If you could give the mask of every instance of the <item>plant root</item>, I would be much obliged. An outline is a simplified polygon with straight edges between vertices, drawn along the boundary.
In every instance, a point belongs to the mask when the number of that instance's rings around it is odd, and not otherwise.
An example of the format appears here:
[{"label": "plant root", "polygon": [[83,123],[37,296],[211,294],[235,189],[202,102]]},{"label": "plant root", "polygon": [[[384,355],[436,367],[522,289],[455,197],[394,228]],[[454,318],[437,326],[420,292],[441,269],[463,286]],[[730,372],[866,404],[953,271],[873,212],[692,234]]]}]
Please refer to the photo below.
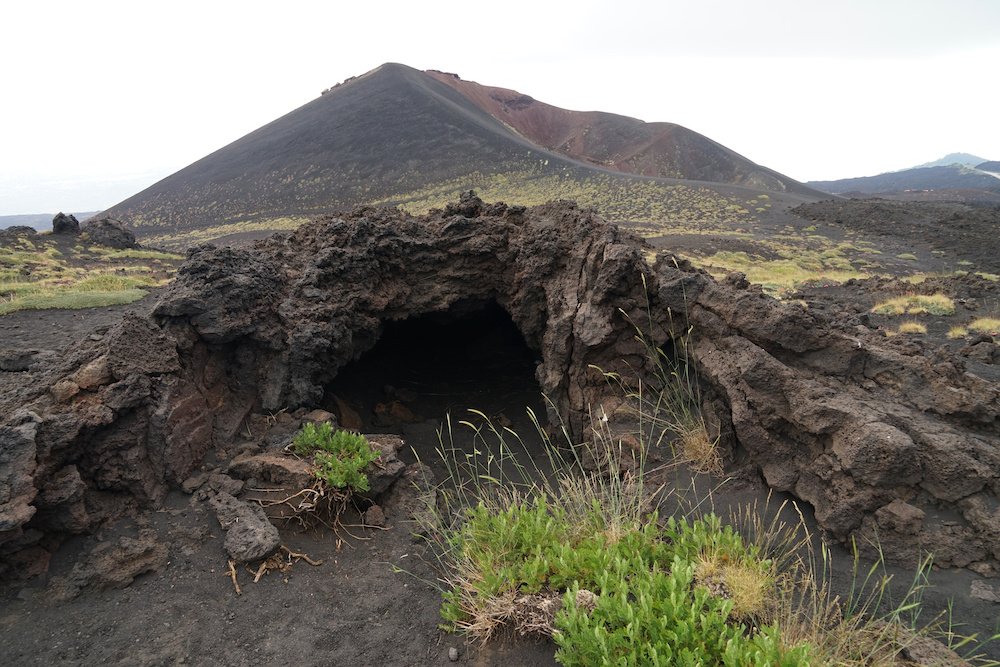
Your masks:
[{"label": "plant root", "polygon": [[314,567],[322,565],[323,561],[311,559],[307,554],[293,551],[283,545],[281,545],[279,552],[262,561],[255,570],[248,566],[247,569],[253,576],[253,582],[258,583],[261,578],[268,573],[275,570],[284,573],[290,571],[293,565],[301,560]]},{"label": "plant root", "polygon": [[238,596],[242,594],[242,592],[237,579],[237,573],[234,560],[230,559],[228,562],[228,570],[225,574],[230,577],[233,583],[235,591]]}]

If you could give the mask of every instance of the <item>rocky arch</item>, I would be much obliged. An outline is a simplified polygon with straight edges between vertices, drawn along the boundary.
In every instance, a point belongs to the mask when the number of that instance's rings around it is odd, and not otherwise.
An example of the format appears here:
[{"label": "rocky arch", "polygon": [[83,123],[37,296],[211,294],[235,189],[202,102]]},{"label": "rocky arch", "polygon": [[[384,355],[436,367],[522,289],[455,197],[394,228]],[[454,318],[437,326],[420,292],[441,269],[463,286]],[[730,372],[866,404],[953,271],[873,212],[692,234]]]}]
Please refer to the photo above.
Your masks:
[{"label": "rocky arch", "polygon": [[652,282],[652,274],[638,247],[622,242],[621,233],[592,214],[567,206],[552,206],[526,218],[524,209],[469,200],[431,221],[414,219],[387,210],[359,209],[348,219],[326,217],[290,236],[270,240],[264,254],[198,247],[191,253],[170,294],[153,314],[162,330],[191,346],[181,354],[197,361],[191,368],[237,367],[233,359],[245,359],[246,372],[228,383],[258,389],[253,401],[263,411],[318,404],[325,386],[346,363],[356,359],[375,345],[383,323],[448,311],[464,303],[496,303],[508,313],[529,346],[540,354],[539,384],[579,432],[588,406],[603,383],[590,365],[615,370],[642,365],[641,347],[634,341],[634,330],[619,308],[641,321],[647,296],[641,288],[643,274]]},{"label": "rocky arch", "polygon": [[225,446],[248,413],[314,405],[337,370],[375,345],[382,322],[442,311],[466,301],[495,301],[507,311],[528,343],[540,350],[539,385],[554,401],[554,410],[582,434],[587,407],[603,399],[607,385],[593,367],[626,373],[643,369],[645,357],[629,321],[650,322],[654,342],[667,343],[670,312],[677,332],[693,327],[692,349],[706,390],[705,414],[728,448],[739,447],[767,483],[814,505],[817,520],[837,539],[877,532],[889,557],[906,560],[922,549],[935,551],[940,565],[998,567],[1000,547],[1000,393],[995,385],[968,374],[954,357],[917,355],[855,322],[832,323],[795,305],[775,302],[737,275],[722,283],[667,255],[648,264],[641,242],[568,202],[529,208],[485,204],[469,194],[458,203],[417,219],[395,210],[363,208],[346,215],[325,217],[246,249],[195,247],[149,319],[130,315],[100,339],[81,343],[38,374],[32,387],[0,399],[5,420],[0,430],[0,557],[9,560],[49,545],[61,535],[88,530],[129,503],[157,504],[169,486],[179,484],[213,447]]}]

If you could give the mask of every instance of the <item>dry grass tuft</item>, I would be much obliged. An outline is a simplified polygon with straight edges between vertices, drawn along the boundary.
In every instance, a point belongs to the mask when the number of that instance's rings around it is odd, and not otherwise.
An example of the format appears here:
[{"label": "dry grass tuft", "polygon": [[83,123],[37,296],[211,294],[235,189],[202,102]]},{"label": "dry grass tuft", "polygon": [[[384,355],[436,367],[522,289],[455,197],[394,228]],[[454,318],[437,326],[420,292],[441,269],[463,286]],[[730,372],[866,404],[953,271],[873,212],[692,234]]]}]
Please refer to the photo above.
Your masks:
[{"label": "dry grass tuft", "polygon": [[927,326],[921,323],[913,321],[908,321],[900,324],[898,328],[898,334],[927,334]]},{"label": "dry grass tuft", "polygon": [[954,340],[963,338],[968,335],[968,330],[966,327],[958,326],[954,326],[949,329],[947,333],[947,338]]},{"label": "dry grass tuft", "polygon": [[718,440],[710,438],[703,420],[698,419],[689,424],[685,425],[676,442],[679,452],[679,458],[697,472],[707,474],[720,475],[723,471],[723,462],[718,446]]},{"label": "dry grass tuft", "polygon": [[969,330],[992,335],[995,336],[1000,335],[1000,317],[983,317],[975,320],[968,325]]},{"label": "dry grass tuft", "polygon": [[876,304],[870,311],[875,314],[888,316],[928,314],[942,316],[952,315],[955,311],[954,301],[946,295],[938,293],[931,295],[909,294],[898,297]]}]

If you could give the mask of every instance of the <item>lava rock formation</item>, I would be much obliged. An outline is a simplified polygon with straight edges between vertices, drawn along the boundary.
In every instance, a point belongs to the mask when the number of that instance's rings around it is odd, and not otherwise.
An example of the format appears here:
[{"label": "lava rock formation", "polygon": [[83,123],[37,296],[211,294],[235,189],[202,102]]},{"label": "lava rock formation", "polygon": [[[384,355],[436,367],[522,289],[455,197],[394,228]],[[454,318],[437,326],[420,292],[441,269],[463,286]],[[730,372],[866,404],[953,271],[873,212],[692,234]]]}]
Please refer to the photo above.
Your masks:
[{"label": "lava rock formation", "polygon": [[0,410],[9,416],[0,428],[0,560],[11,568],[52,548],[63,535],[87,531],[131,506],[154,506],[193,472],[210,449],[228,442],[249,413],[318,405],[337,371],[375,346],[384,323],[434,312],[459,311],[496,303],[508,313],[528,344],[541,358],[536,374],[554,412],[578,438],[585,434],[588,410],[608,397],[608,384],[597,368],[630,376],[650,369],[632,322],[649,324],[648,338],[669,348],[674,332],[694,331],[689,344],[705,389],[703,411],[732,457],[747,460],[771,486],[811,503],[819,523],[838,539],[877,534],[889,558],[912,561],[922,549],[935,552],[937,565],[995,567],[1000,556],[1000,395],[996,386],[963,371],[960,361],[946,356],[931,359],[895,350],[866,327],[845,333],[797,305],[774,301],[735,275],[721,283],[667,254],[648,264],[641,241],[568,202],[529,208],[484,203],[470,193],[445,209],[417,218],[392,209],[359,208],[348,214],[320,218],[294,231],[258,242],[251,250],[196,246],[148,320],[129,315],[102,337],[76,344],[36,376],[32,387],[0,399]]}]

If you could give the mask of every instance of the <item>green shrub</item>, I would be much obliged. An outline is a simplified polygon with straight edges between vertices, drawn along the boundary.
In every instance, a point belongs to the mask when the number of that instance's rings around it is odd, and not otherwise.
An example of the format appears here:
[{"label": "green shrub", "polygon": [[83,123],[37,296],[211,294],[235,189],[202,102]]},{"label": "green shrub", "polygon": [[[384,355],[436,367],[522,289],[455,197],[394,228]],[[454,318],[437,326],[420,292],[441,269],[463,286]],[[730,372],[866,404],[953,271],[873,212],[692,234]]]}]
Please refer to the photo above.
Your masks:
[{"label": "green shrub", "polygon": [[[448,542],[458,575],[443,596],[442,615],[448,629],[461,629],[486,635],[505,623],[517,626],[520,602],[533,595],[562,596],[562,605],[549,629],[559,647],[556,660],[565,665],[666,665],[689,664],[752,665],[798,665],[807,662],[809,646],[784,647],[776,627],[743,621],[734,595],[718,595],[697,580],[698,563],[710,558],[751,567],[762,582],[772,582],[770,561],[761,558],[756,547],[745,545],[740,535],[713,515],[690,522],[671,518],[661,529],[655,519],[626,533],[614,534],[578,530],[560,504],[537,495],[531,500],[517,500],[501,508],[480,503],[466,512],[465,521]],[[596,600],[596,604],[579,604],[580,599]],[[580,590],[596,594],[581,599]],[[770,584],[766,594],[773,597],[775,588]]]},{"label": "green shrub", "polygon": [[361,435],[342,430],[335,431],[327,421],[318,425],[311,423],[306,424],[295,437],[292,446],[296,454],[306,457],[313,456],[314,476],[331,488],[362,492],[369,490],[369,481],[364,471],[368,465],[378,459],[379,453],[373,450],[369,442]]}]

